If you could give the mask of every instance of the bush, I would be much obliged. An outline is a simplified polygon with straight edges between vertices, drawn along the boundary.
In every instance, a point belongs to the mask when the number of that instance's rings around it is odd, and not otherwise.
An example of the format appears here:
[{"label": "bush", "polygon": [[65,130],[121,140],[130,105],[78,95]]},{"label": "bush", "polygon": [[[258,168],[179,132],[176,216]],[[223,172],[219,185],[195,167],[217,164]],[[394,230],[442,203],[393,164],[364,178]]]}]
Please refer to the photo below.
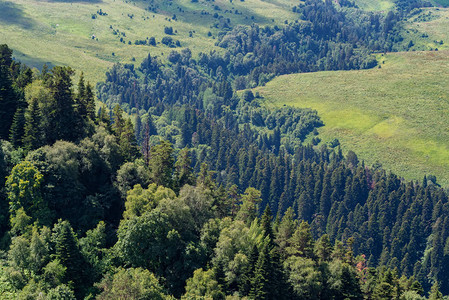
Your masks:
[{"label": "bush", "polygon": [[166,37],[162,38],[161,42],[166,45],[169,46],[173,43],[173,39],[170,37]]}]

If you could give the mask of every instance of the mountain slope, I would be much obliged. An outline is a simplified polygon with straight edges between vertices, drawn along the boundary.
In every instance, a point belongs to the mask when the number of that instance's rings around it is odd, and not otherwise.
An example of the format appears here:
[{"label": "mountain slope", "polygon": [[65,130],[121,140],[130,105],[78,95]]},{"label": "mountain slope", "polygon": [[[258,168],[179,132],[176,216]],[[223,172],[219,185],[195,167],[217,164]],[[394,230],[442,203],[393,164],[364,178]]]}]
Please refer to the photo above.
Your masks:
[{"label": "mountain slope", "polygon": [[[146,1],[99,0],[72,1],[52,0],[45,1],[33,0],[16,0],[0,2],[0,43],[6,43],[15,51],[15,57],[31,66],[41,67],[44,62],[67,65],[84,71],[88,79],[95,82],[103,79],[105,71],[116,62],[131,63],[135,60],[141,62],[150,52],[154,55],[167,55],[172,49],[161,43],[162,37],[171,37],[174,42],[179,39],[181,47],[188,47],[195,53],[219,48],[214,46],[217,34],[228,24],[232,26],[239,24],[249,25],[253,23],[264,24],[283,24],[285,20],[298,19],[291,9],[298,1],[290,0],[264,1],[260,0],[238,1],[230,2],[225,0],[192,2],[188,0],[172,2],[158,0]],[[157,46],[135,45],[136,40],[144,41],[152,37],[156,38]],[[171,36],[164,33],[164,27],[172,27],[174,32]],[[265,15],[269,11],[269,18]]]},{"label": "mountain slope", "polygon": [[255,90],[265,97],[267,105],[281,106],[288,105],[299,107],[309,107],[317,110],[326,125],[320,129],[320,135],[325,142],[338,138],[344,150],[353,150],[369,164],[380,162],[383,166],[408,179],[420,179],[426,174],[436,175],[440,184],[447,186],[449,182],[449,127],[449,89],[449,51],[437,52],[414,52],[390,54],[381,57],[381,67],[369,70],[353,71],[323,72],[282,76]]}]

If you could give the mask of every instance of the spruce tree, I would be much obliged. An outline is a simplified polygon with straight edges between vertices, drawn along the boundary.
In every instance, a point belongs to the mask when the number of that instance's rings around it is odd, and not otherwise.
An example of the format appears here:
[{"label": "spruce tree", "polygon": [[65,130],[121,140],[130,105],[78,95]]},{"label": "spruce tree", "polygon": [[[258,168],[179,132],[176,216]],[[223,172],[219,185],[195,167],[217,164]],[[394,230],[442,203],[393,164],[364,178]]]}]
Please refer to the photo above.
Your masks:
[{"label": "spruce tree", "polygon": [[183,148],[179,153],[177,160],[175,164],[175,175],[176,185],[178,189],[180,188],[186,184],[193,185],[195,181],[195,179],[193,173],[193,169],[191,166],[191,162],[190,153],[188,148]]},{"label": "spruce tree", "polygon": [[324,234],[324,235],[320,237],[320,239],[316,242],[314,251],[317,258],[322,262],[326,262],[330,261],[333,249],[332,245],[327,234]]},{"label": "spruce tree", "polygon": [[429,299],[430,300],[441,300],[443,299],[443,295],[442,294],[439,290],[439,286],[438,283],[434,283],[432,287],[430,292]]},{"label": "spruce tree", "polygon": [[253,245],[253,246],[249,255],[248,259],[248,263],[242,275],[241,274],[241,278],[239,286],[239,292],[244,296],[248,296],[251,290],[252,286],[252,281],[254,277],[254,273],[256,265],[258,260],[259,254],[259,252],[256,245]]},{"label": "spruce tree", "polygon": [[12,50],[5,44],[0,45],[0,139],[7,140],[9,136],[11,126],[13,122],[14,115],[17,109],[18,105],[18,96],[13,88],[13,84],[10,71],[10,67],[12,63]]},{"label": "spruce tree", "polygon": [[13,122],[10,129],[10,142],[16,147],[22,147],[22,139],[24,135],[25,119],[25,111],[24,109],[19,107],[16,111],[14,115]]},{"label": "spruce tree", "polygon": [[52,78],[49,84],[54,102],[53,103],[53,118],[51,126],[53,126],[53,132],[48,135],[49,141],[46,142],[51,144],[59,139],[69,141],[75,141],[79,136],[77,121],[77,116],[74,109],[74,103],[75,105],[73,94],[71,77],[73,74],[73,70],[68,67],[63,67],[57,66],[52,69]]},{"label": "spruce tree", "polygon": [[125,161],[130,161],[128,162],[134,161],[138,156],[139,158],[140,151],[137,143],[133,125],[130,119],[126,119],[123,129],[119,138],[119,144],[122,155],[125,159]]},{"label": "spruce tree", "polygon": [[269,295],[269,276],[270,266],[269,247],[266,245],[264,245],[260,252],[254,271],[254,275],[251,282],[251,289],[249,295],[250,299],[270,299],[268,295]]},{"label": "spruce tree", "polygon": [[99,108],[99,110],[96,119],[96,123],[100,125],[105,127],[108,131],[108,132],[113,133],[112,127],[111,124],[111,119],[108,113],[107,107],[104,103],[103,106]]},{"label": "spruce tree", "polygon": [[95,107],[96,109],[95,101],[95,97],[92,86],[90,82],[88,82],[86,86],[85,93],[85,94],[86,114],[89,119],[94,120],[95,118]]},{"label": "spruce tree", "polygon": [[66,267],[65,279],[67,283],[72,281],[75,287],[75,291],[79,297],[80,287],[88,281],[84,276],[87,270],[87,265],[80,251],[77,238],[69,222],[60,220],[54,226],[52,240],[54,244],[55,254],[55,258],[59,260],[62,265]]},{"label": "spruce tree", "polygon": [[276,238],[276,242],[278,246],[281,257],[285,259],[287,255],[286,249],[291,245],[289,241],[295,231],[297,224],[297,220],[294,220],[294,211],[290,206],[285,213],[278,227]]},{"label": "spruce tree", "polygon": [[119,105],[118,104],[114,107],[113,112],[113,120],[112,129],[115,135],[119,140],[125,128],[125,124],[126,122],[124,118],[123,117],[123,111]]},{"label": "spruce tree", "polygon": [[309,258],[314,258],[314,241],[311,233],[309,224],[307,222],[303,221],[298,227],[291,238],[290,238],[289,242],[291,246],[287,248],[287,252],[291,255],[299,256]]},{"label": "spruce tree", "polygon": [[264,231],[265,237],[267,237],[269,238],[269,242],[272,247],[274,246],[274,234],[272,228],[271,221],[272,217],[271,210],[269,205],[267,205],[262,216],[261,221],[261,226]]},{"label": "spruce tree", "polygon": [[150,168],[150,177],[153,182],[159,185],[162,185],[166,187],[172,187],[173,181],[172,175],[174,166],[173,149],[172,145],[167,141],[161,141],[160,145],[153,146],[150,151],[149,170]]},{"label": "spruce tree", "polygon": [[25,117],[25,124],[23,140],[23,144],[25,149],[29,151],[39,148],[43,144],[41,143],[42,137],[42,133],[40,127],[41,117],[38,103],[36,99],[32,99],[32,100],[27,110]]},{"label": "spruce tree", "polygon": [[86,89],[84,79],[84,75],[82,72],[78,83],[78,92],[76,98],[76,105],[78,114],[80,115],[82,119],[86,119],[87,117],[87,112],[86,93]]}]

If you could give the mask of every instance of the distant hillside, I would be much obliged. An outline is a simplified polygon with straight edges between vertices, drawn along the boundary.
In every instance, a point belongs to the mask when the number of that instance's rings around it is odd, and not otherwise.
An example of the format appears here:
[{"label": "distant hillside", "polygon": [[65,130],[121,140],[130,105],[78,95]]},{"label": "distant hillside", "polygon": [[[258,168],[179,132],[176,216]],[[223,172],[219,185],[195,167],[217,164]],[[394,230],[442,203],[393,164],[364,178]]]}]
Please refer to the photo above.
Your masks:
[{"label": "distant hillside", "polygon": [[286,105],[316,109],[326,125],[319,130],[324,143],[336,138],[340,141],[344,151],[353,150],[369,164],[380,162],[383,166],[408,179],[420,179],[426,174],[436,175],[439,183],[445,186],[449,185],[449,113],[449,51],[439,51],[437,52],[414,52],[391,54],[381,57],[381,67],[369,70],[353,71],[322,72],[281,76],[268,83],[265,87],[254,89],[265,97],[267,105],[279,106]]},{"label": "distant hillside", "polygon": [[[0,43],[7,43],[14,50],[16,58],[32,66],[40,67],[46,62],[71,66],[86,73],[86,77],[92,81],[103,80],[105,71],[116,62],[131,63],[135,60],[140,63],[150,52],[154,55],[166,55],[173,49],[169,47],[188,47],[194,52],[218,49],[215,45],[217,34],[228,26],[234,26],[238,24],[279,24],[299,18],[292,11],[292,7],[297,5],[298,1],[292,0],[265,1],[259,0],[236,1],[218,0],[213,2],[204,0],[194,1],[187,0],[173,1],[154,0],[150,1],[94,0],[77,1],[61,0],[13,0],[15,1],[0,1]],[[173,39],[171,46],[160,43],[164,37]],[[151,37],[155,38],[156,46],[148,46]],[[169,29],[165,32],[165,27],[172,28],[173,32]]]}]

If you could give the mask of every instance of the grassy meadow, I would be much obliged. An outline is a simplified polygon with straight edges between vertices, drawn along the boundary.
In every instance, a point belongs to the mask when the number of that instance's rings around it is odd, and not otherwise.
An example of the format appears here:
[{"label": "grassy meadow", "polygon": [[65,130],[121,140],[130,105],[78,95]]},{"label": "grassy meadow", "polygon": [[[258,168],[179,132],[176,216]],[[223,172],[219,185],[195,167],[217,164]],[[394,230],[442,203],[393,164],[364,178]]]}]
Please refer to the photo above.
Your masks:
[{"label": "grassy meadow", "polygon": [[[291,9],[298,2],[294,0],[251,0],[241,1],[217,0],[213,2],[203,0],[193,3],[189,0],[170,1],[158,0],[149,1],[97,0],[72,1],[68,0],[1,0],[0,5],[0,43],[6,43],[15,51],[14,56],[19,60],[32,66],[41,67],[43,63],[67,65],[84,72],[89,80],[95,82],[103,79],[105,71],[115,62],[130,63],[139,62],[150,53],[160,56],[166,55],[173,49],[160,43],[165,34],[164,27],[172,27],[175,32],[172,38],[180,41],[181,47],[188,47],[195,53],[207,51],[220,48],[214,46],[219,31],[218,18],[214,18],[214,14],[230,19],[231,25],[257,23],[261,25],[272,24],[281,24],[286,20],[298,19]],[[144,40],[153,36],[158,43],[155,47],[151,46],[133,44],[137,40]],[[113,30],[120,31],[118,35],[113,34]],[[100,9],[105,15],[96,14]]]},{"label": "grassy meadow", "polygon": [[440,50],[449,49],[449,9],[439,8],[425,8],[422,13],[415,16],[410,19],[407,25],[407,33],[415,35],[415,40],[417,40],[424,35],[429,37],[425,39],[420,39],[425,41],[424,44],[428,49],[434,49],[436,48]]},{"label": "grassy meadow", "polygon": [[415,52],[388,54],[379,58],[382,67],[369,70],[328,72],[322,72],[281,76],[268,83],[265,87],[255,88],[266,100],[266,105],[273,106],[289,105],[299,107],[309,107],[317,110],[326,125],[319,130],[321,139],[326,143],[338,137],[344,151],[353,150],[369,165],[380,161],[387,170],[391,170],[407,179],[420,179],[426,174],[436,175],[439,183],[445,186],[449,184],[449,50],[436,52]]}]

